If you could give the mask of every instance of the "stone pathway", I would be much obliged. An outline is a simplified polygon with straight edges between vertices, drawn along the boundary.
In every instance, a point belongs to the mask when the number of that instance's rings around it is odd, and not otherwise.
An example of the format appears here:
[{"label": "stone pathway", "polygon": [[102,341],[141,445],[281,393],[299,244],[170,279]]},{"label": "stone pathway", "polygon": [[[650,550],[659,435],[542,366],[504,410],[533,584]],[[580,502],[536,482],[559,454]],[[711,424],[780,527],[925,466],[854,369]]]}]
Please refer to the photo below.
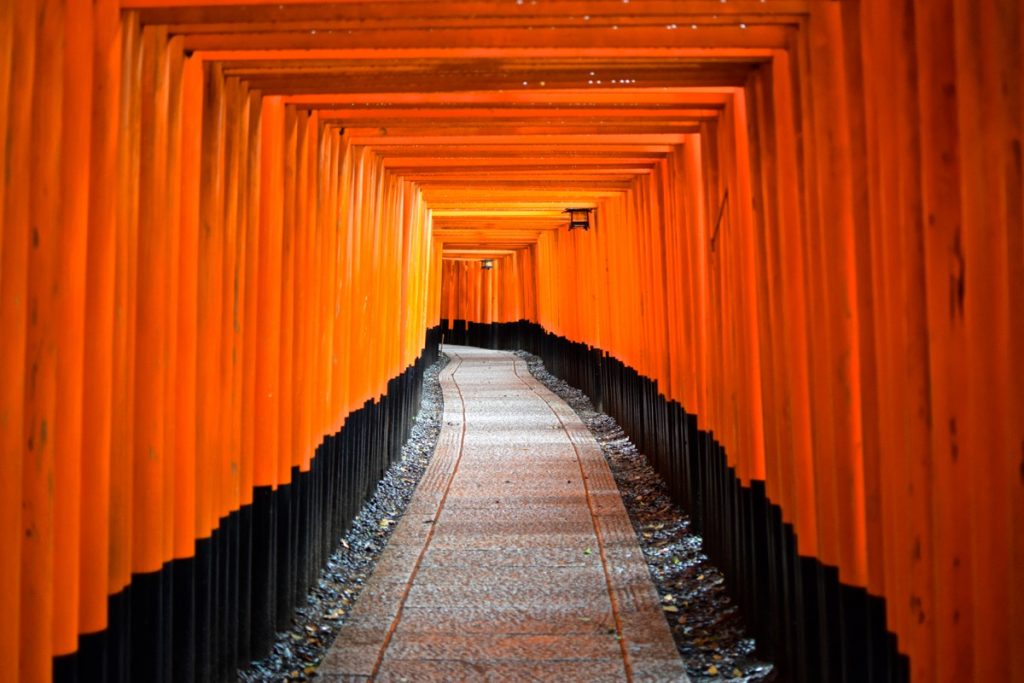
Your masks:
[{"label": "stone pathway", "polygon": [[442,430],[432,462],[348,620],[317,672],[326,681],[532,681],[687,681],[684,666],[678,656],[632,528],[600,448],[572,409],[530,375],[524,361],[507,352],[450,346],[444,348],[452,360],[440,376],[445,402]]}]

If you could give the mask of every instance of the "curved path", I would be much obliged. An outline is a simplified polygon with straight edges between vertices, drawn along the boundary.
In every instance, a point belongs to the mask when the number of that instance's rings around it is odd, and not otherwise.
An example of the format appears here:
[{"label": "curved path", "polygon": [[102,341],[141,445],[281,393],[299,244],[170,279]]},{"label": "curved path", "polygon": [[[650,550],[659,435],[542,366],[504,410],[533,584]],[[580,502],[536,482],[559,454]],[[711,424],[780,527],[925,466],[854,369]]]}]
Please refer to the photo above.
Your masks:
[{"label": "curved path", "polygon": [[437,681],[487,680],[632,681],[686,681],[684,666],[677,654],[634,533],[600,448],[570,407],[531,376],[522,360],[507,352],[447,346],[451,361],[440,377],[445,403],[442,429],[434,458],[372,575],[318,672],[320,680]]}]

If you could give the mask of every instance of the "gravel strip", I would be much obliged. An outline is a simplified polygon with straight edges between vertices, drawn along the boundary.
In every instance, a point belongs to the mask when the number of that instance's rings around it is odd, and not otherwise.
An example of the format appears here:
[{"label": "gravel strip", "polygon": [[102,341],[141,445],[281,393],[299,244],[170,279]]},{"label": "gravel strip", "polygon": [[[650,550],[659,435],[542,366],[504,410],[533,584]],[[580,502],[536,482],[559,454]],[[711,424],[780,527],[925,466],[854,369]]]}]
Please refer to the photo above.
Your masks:
[{"label": "gravel strip", "polygon": [[440,360],[425,371],[422,402],[409,439],[402,447],[402,458],[392,465],[355,519],[351,528],[343,537],[338,548],[328,561],[317,582],[308,595],[306,605],[296,610],[291,629],[276,633],[273,653],[238,672],[238,681],[275,681],[308,680],[316,677],[316,669],[345,622],[351,607],[371,573],[397,522],[404,512],[420,479],[426,470],[435,448],[440,431],[443,401],[438,375],[449,360],[443,355]]},{"label": "gravel strip", "polygon": [[754,640],[747,636],[738,608],[727,594],[722,573],[710,563],[703,551],[701,537],[691,530],[688,516],[672,501],[664,483],[613,418],[597,411],[585,393],[547,372],[540,357],[518,350],[516,355],[526,361],[532,375],[570,405],[595,436],[607,460],[647,561],[651,576],[662,599],[663,608],[677,647],[693,683],[706,683],[714,681],[752,682],[772,680],[773,665],[756,657]]}]

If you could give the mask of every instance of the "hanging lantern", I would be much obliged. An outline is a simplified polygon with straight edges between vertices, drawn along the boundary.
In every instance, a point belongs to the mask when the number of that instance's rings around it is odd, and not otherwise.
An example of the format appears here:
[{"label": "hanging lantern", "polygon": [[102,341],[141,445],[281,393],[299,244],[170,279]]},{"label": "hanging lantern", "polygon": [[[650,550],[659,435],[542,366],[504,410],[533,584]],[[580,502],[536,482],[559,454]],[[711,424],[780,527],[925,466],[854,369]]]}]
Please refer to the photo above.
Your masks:
[{"label": "hanging lantern", "polygon": [[591,208],[566,208],[563,213],[569,213],[569,224],[568,226],[570,231],[579,228],[584,230],[588,230],[590,226],[590,214],[595,210]]},{"label": "hanging lantern", "polygon": [[481,266],[483,270],[491,270],[494,264],[492,259],[483,259]]}]

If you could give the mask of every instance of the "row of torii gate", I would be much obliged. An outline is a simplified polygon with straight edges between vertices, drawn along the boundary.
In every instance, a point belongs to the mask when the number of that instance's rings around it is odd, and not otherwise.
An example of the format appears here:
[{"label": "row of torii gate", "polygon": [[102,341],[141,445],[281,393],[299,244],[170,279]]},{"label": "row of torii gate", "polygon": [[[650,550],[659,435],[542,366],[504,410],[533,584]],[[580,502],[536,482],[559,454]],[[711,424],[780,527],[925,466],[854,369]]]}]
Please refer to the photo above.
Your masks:
[{"label": "row of torii gate", "polygon": [[[601,391],[635,392],[618,416],[667,463],[683,457],[655,432],[686,420],[720,447],[723,487],[759,503],[718,530],[765,553],[736,579],[741,591],[773,597],[791,623],[819,614],[818,629],[786,630],[793,678],[854,677],[863,647],[877,680],[1015,680],[1023,676],[1024,468],[1024,184],[1022,166],[1024,8],[1001,1],[601,0],[311,2],[291,0],[17,0],[0,4],[0,208],[0,669],[8,679],[181,677],[220,678],[261,650],[404,435],[422,374],[444,330],[494,345],[542,344],[583,384],[590,357],[615,360]],[[270,508],[317,530],[304,545],[290,545],[257,521]],[[258,607],[257,582],[291,582],[276,611]],[[591,230],[566,230],[569,207],[594,210]],[[347,447],[369,458],[351,471],[326,463]],[[709,482],[684,479],[680,489],[695,493]]]}]

